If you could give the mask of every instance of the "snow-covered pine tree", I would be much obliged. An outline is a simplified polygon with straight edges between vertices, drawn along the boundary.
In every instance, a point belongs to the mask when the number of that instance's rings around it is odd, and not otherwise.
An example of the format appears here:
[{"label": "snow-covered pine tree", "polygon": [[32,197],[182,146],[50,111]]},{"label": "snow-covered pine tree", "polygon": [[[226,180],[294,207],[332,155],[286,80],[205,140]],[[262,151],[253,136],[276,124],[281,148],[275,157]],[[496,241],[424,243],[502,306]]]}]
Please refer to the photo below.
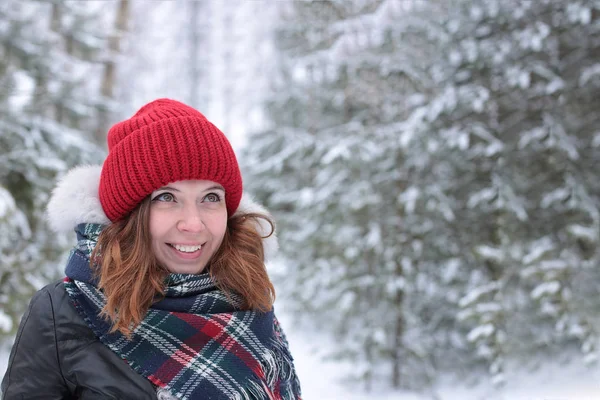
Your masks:
[{"label": "snow-covered pine tree", "polygon": [[49,233],[44,217],[45,205],[56,177],[75,163],[96,161],[101,151],[88,141],[94,126],[94,118],[100,103],[98,86],[94,86],[94,74],[104,41],[102,35],[89,24],[91,16],[73,2],[66,3],[51,1],[25,2],[10,0],[0,4],[0,202],[0,233],[0,305],[1,313],[0,340],[12,335],[33,291],[57,276],[61,268],[56,261],[65,251],[65,238]]},{"label": "snow-covered pine tree", "polygon": [[[393,11],[398,2],[299,2],[287,6],[288,14],[277,34],[281,70],[269,111],[274,127],[248,140],[249,186],[276,212],[285,257],[284,286],[312,317],[326,322],[338,335],[340,347],[356,361],[367,382],[377,365],[386,365],[390,355],[403,361],[392,376],[422,377],[424,368],[471,371],[484,363],[497,384],[505,381],[505,360],[563,350],[566,344],[578,344],[590,362],[596,354],[598,279],[598,180],[593,177],[600,141],[597,129],[598,65],[593,56],[598,50],[598,2],[545,0],[533,1],[423,2],[424,10],[401,10],[406,20]],[[369,18],[393,17],[391,28],[377,18],[384,39],[379,42],[377,29],[370,31]]]},{"label": "snow-covered pine tree", "polygon": [[[409,169],[401,168],[404,157],[397,134],[408,109],[407,97],[429,80],[420,62],[426,53],[412,23],[419,20],[404,17],[419,2],[365,1],[292,2],[284,5],[281,25],[276,32],[279,68],[268,110],[273,129],[249,137],[245,158],[246,184],[275,213],[285,260],[280,279],[284,294],[291,297],[304,315],[335,333],[339,347],[335,350],[336,356],[353,360],[356,366],[354,376],[370,386],[375,378],[382,377],[396,387],[421,387],[431,378],[433,361],[429,355],[433,340],[420,334],[422,318],[409,307],[413,293],[430,289],[427,277],[422,275],[420,260],[424,249],[419,238],[423,230],[434,230],[440,214],[432,212],[416,224],[407,226],[403,220],[410,209],[397,201],[399,194],[407,185]],[[417,288],[413,281],[421,278],[423,284]],[[415,8],[413,16],[424,18]]]},{"label": "snow-covered pine tree", "polygon": [[425,171],[445,170],[446,183],[434,178],[455,217],[450,227],[457,233],[447,241],[458,245],[461,267],[469,275],[461,280],[463,296],[458,303],[462,310],[457,316],[468,330],[466,337],[473,345],[475,356],[487,364],[495,382],[503,382],[505,357],[541,355],[552,350],[563,351],[565,343],[577,343],[590,361],[596,351],[595,300],[597,296],[598,236],[598,213],[599,195],[597,179],[592,178],[599,157],[595,109],[598,105],[598,64],[594,56],[599,50],[600,2],[544,0],[532,2],[490,0],[454,2],[447,17],[438,20],[445,28],[445,34],[435,37],[439,56],[430,61],[434,85],[427,90],[402,128],[407,153],[427,154]]}]

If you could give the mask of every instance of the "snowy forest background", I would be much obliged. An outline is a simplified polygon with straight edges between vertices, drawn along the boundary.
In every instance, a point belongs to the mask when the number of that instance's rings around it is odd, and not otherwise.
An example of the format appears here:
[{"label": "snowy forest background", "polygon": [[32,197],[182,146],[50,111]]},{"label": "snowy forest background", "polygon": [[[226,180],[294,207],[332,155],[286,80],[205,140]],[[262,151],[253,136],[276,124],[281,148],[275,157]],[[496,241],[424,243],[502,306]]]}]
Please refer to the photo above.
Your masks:
[{"label": "snowy forest background", "polygon": [[583,374],[598,374],[600,318],[600,0],[335,0],[327,1],[191,0],[2,0],[0,10],[0,346],[8,350],[32,292],[62,275],[63,260],[74,239],[50,234],[44,219],[45,204],[56,179],[76,164],[103,162],[107,127],[156,97],[170,97],[192,104],[216,123],[229,137],[238,152],[247,189],[273,213],[278,224],[281,257],[270,267],[278,292],[278,303],[292,322],[286,328],[329,339],[324,355],[348,366],[345,383],[365,391],[385,388],[426,393],[448,375],[460,383],[484,382],[496,389],[508,384],[515,364],[526,374],[543,365],[583,365]]}]

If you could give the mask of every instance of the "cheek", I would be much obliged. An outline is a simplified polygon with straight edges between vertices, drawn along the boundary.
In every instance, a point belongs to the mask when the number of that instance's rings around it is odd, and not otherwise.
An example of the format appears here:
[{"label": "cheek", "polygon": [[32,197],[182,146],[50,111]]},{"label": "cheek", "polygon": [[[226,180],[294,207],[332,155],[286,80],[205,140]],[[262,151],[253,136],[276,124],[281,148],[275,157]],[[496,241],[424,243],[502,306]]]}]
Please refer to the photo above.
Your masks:
[{"label": "cheek", "polygon": [[165,218],[165,216],[158,212],[153,212],[151,209],[149,216],[149,232],[153,243],[161,238],[164,234],[165,228],[167,225]]},{"label": "cheek", "polygon": [[149,215],[149,219],[148,223],[150,235],[152,240],[154,240],[154,239],[157,234],[157,227],[161,225],[157,222],[157,215],[151,208]]},{"label": "cheek", "polygon": [[225,234],[227,227],[227,214],[225,213],[224,215],[220,215],[215,218],[211,223],[212,227],[212,234],[216,241],[220,244]]}]

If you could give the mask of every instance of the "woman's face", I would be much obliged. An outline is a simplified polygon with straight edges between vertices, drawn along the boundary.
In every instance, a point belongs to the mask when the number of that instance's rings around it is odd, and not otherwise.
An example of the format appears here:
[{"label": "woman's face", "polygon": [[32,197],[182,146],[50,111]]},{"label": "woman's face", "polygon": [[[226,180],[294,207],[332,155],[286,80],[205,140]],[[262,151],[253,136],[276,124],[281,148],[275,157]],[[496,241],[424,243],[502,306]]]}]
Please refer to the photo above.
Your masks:
[{"label": "woman's face", "polygon": [[153,251],[160,264],[173,273],[198,274],[202,272],[221,244],[226,230],[228,216],[225,201],[225,192],[222,186],[212,181],[198,180],[185,180],[171,183],[151,193],[150,218],[149,225]]}]

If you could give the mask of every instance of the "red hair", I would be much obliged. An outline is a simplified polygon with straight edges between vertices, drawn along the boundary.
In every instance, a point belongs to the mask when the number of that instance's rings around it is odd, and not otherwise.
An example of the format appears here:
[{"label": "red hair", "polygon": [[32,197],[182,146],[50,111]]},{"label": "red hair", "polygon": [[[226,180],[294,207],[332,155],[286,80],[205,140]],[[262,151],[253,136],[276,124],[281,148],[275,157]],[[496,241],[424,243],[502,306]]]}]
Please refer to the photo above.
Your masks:
[{"label": "red hair", "polygon": [[[141,321],[152,304],[164,296],[164,280],[170,272],[159,264],[151,249],[151,238],[149,229],[150,199],[148,196],[124,219],[116,221],[104,228],[99,237],[91,258],[91,265],[99,279],[99,287],[107,297],[107,302],[102,311],[102,315],[113,323],[111,332],[119,331],[128,336]],[[208,271],[215,281],[218,287],[230,297],[234,293],[240,295],[242,299],[241,309],[267,311],[271,309],[275,296],[275,290],[268,276],[264,263],[263,238],[257,230],[258,219],[265,219],[272,228],[268,238],[275,230],[272,220],[266,215],[255,213],[246,214],[236,214],[228,219],[226,232],[221,245],[207,266]]]}]

